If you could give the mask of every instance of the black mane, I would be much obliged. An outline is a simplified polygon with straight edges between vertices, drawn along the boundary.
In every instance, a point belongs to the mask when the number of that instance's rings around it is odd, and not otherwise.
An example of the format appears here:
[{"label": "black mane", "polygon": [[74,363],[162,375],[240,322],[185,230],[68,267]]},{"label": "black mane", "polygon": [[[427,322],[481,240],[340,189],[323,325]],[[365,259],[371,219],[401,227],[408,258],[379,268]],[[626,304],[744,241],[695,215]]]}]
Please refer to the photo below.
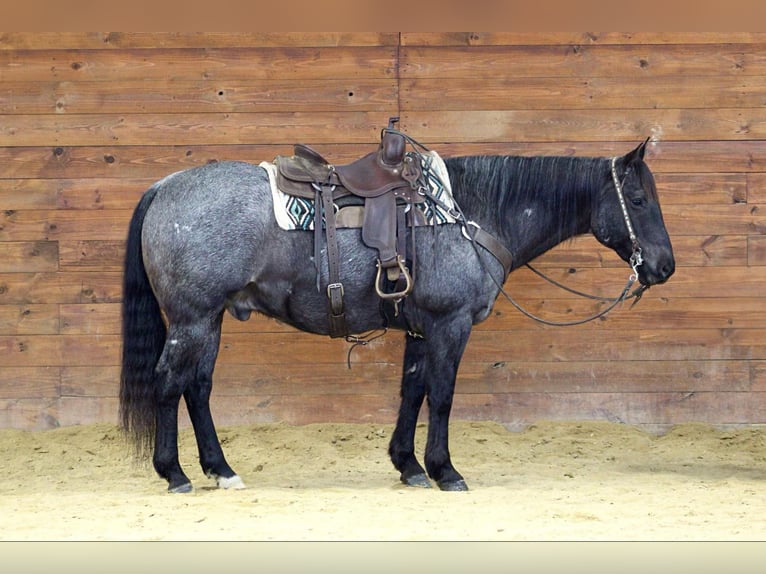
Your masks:
[{"label": "black mane", "polygon": [[454,197],[469,219],[480,221],[494,232],[502,234],[509,226],[509,218],[530,207],[545,211],[550,217],[547,226],[556,243],[583,232],[581,228],[583,216],[590,212],[593,198],[592,192],[599,189],[606,183],[608,175],[608,162],[605,158],[550,156],[486,156],[448,157],[445,161],[449,173]]}]

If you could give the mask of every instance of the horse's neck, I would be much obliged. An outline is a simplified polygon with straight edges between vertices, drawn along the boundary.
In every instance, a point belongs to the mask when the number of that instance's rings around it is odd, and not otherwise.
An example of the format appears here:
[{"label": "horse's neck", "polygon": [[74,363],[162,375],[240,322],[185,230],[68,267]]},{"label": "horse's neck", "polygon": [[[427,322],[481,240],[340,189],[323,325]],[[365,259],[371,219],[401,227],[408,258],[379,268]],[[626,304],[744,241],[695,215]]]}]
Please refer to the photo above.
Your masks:
[{"label": "horse's neck", "polygon": [[[485,180],[487,184],[482,190],[475,187],[482,178],[464,172],[454,191],[456,199],[468,217],[501,240],[514,254],[514,267],[522,265],[570,238],[589,231],[593,197],[599,184],[596,174],[597,160],[590,158],[547,157],[519,157],[493,163],[508,172]],[[468,161],[465,165],[465,170],[486,168],[486,163]]]}]

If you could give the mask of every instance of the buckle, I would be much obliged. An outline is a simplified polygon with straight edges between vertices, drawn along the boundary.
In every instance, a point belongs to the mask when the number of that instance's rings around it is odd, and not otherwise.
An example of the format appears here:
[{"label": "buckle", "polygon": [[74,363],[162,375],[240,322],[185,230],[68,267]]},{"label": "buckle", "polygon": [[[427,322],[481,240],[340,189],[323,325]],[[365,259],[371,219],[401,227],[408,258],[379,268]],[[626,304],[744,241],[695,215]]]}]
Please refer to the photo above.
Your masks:
[{"label": "buckle", "polygon": [[341,298],[344,296],[344,289],[342,283],[333,283],[327,285],[326,292],[328,298],[332,299],[334,294],[333,295],[332,291],[340,290],[339,294]]}]

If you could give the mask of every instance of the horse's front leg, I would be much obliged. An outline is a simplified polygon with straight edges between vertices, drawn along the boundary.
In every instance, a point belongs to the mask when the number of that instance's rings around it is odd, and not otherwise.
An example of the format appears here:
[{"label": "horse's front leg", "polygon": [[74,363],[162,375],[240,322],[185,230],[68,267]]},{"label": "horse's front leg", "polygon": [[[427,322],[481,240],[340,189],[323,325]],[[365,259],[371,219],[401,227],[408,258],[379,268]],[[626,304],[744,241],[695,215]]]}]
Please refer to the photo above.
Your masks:
[{"label": "horse's front leg", "polygon": [[427,347],[424,338],[407,335],[406,339],[401,387],[401,400],[397,422],[389,446],[389,455],[396,469],[401,472],[400,478],[402,482],[410,486],[417,486],[430,488],[431,484],[424,469],[417,460],[414,453],[414,441],[418,417],[426,392],[425,374],[426,370],[426,355]]},{"label": "horse's front leg", "polygon": [[449,449],[449,436],[448,429],[458,367],[470,334],[472,325],[468,316],[459,316],[449,320],[443,319],[436,321],[430,330],[427,342],[426,387],[429,418],[425,463],[429,476],[436,481],[440,489],[447,491],[463,491],[468,489],[463,477],[452,465]]}]

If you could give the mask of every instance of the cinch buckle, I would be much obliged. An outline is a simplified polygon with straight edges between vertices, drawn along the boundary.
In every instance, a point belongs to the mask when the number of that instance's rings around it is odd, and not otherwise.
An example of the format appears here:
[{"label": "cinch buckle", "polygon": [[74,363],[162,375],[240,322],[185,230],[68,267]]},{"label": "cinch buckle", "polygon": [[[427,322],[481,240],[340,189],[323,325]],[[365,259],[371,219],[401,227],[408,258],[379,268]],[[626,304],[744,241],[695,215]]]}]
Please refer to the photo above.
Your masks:
[{"label": "cinch buckle", "polygon": [[326,290],[328,299],[333,299],[335,294],[331,293],[339,289],[340,291],[339,296],[342,298],[344,295],[344,289],[342,283],[333,283],[328,285]]}]

